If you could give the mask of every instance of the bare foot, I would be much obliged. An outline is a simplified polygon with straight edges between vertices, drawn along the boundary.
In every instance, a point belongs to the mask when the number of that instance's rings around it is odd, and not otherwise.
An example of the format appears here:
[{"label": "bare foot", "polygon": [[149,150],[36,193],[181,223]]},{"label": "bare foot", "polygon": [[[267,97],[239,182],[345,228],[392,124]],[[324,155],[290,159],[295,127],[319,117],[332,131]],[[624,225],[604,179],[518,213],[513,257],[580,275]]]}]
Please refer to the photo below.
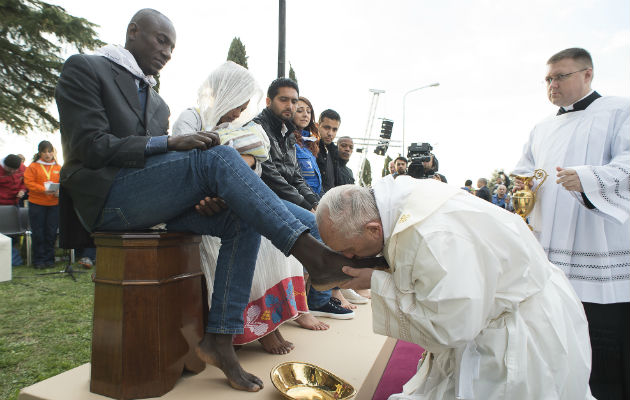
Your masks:
[{"label": "bare foot", "polygon": [[371,293],[370,289],[362,289],[358,290],[354,290],[358,293],[357,294],[361,295],[361,296],[366,298],[371,299]]},{"label": "bare foot", "polygon": [[289,349],[289,351],[295,348],[294,344],[293,343],[286,340],[281,334],[279,328],[274,332],[276,335],[276,336],[281,343],[283,343],[284,347]]},{"label": "bare foot", "polygon": [[303,328],[313,330],[325,330],[329,329],[329,325],[319,320],[310,313],[302,313],[295,321]]},{"label": "bare foot", "polygon": [[340,289],[333,289],[332,292],[332,297],[334,297],[341,301],[341,306],[347,309],[356,309],[357,307],[356,305],[352,304],[345,299]]},{"label": "bare foot", "polygon": [[260,338],[259,341],[266,352],[273,354],[279,355],[288,354],[292,348],[289,348],[279,339],[277,335],[274,331]]},{"label": "bare foot", "polygon": [[205,333],[204,337],[195,350],[197,355],[202,361],[215,366],[222,370],[226,376],[230,385],[236,389],[254,392],[259,391],[264,386],[261,380],[257,377],[243,370],[237,358],[232,344],[233,336],[228,334],[223,334]]}]

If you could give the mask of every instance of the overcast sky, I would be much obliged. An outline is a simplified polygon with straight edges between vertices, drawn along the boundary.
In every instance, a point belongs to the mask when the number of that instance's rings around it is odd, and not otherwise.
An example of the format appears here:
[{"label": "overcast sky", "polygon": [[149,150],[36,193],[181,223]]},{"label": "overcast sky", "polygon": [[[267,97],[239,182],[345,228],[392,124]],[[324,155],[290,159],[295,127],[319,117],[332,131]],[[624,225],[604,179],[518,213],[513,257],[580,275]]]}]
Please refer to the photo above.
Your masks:
[{"label": "overcast sky", "polygon": [[[328,107],[337,110],[342,118],[339,135],[365,137],[372,88],[384,90],[375,116],[394,120],[393,140],[402,140],[403,94],[409,90],[436,82],[441,85],[409,94],[406,103],[406,142],[431,142],[440,161],[440,170],[453,185],[462,186],[466,178],[489,177],[495,168],[511,169],[517,161],[533,124],[556,110],[546,99],[543,81],[546,60],[556,52],[569,47],[585,47],[594,57],[594,88],[604,95],[630,96],[630,3],[626,0],[577,0],[572,2],[552,0],[390,1],[361,0],[309,1],[287,0],[287,75],[289,61],[294,67],[300,87],[300,93],[311,100],[317,114]],[[201,1],[112,1],[101,3],[78,0],[52,0],[71,14],[85,18],[99,25],[97,31],[104,42],[122,44],[128,20],[139,8],[150,7],[159,10],[172,20],[177,31],[177,43],[172,59],[162,71],[160,93],[171,108],[171,122],[187,107],[195,105],[197,86],[212,70],[225,60],[232,37],[239,36],[246,47],[250,69],[264,90],[277,73],[278,4],[277,0]],[[2,134],[0,157],[11,152],[23,152],[29,159],[42,135],[32,135],[27,139]],[[370,154],[374,174],[382,168],[383,157]],[[356,153],[350,161],[356,176],[361,155]],[[59,144],[58,134],[45,136]],[[395,157],[402,149],[390,149],[389,154]]]}]

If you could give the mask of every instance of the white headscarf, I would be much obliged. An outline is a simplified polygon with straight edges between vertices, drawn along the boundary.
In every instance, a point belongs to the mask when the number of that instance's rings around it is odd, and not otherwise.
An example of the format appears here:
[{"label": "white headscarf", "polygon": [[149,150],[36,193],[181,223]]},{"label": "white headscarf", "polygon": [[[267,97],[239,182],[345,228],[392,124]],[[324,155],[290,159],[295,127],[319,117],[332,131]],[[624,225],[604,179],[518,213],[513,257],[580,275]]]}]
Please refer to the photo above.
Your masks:
[{"label": "white headscarf", "polygon": [[252,119],[257,113],[262,96],[262,92],[251,73],[245,68],[231,61],[227,61],[212,72],[208,78],[202,84],[198,92],[198,105],[204,130],[210,130],[216,126],[220,118],[231,110],[241,106],[248,101],[250,102],[246,110],[242,112],[239,118],[232,122],[235,126],[240,126]]},{"label": "white headscarf", "polygon": [[96,50],[95,54],[102,56],[114,62],[124,68],[137,78],[142,80],[152,87],[157,83],[153,76],[149,75],[145,75],[142,71],[133,55],[128,50],[121,46],[109,44]]}]

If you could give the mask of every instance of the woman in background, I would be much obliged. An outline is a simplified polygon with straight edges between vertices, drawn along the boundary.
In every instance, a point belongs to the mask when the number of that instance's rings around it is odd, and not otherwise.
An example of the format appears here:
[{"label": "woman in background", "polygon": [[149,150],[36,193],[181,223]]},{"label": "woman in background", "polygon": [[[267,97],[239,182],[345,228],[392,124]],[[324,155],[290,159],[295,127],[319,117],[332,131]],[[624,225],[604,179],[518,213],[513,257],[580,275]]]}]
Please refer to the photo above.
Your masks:
[{"label": "woman in background", "polygon": [[[323,187],[322,183],[321,174],[316,160],[319,153],[319,137],[317,125],[315,122],[315,113],[311,102],[306,98],[301,96],[298,101],[293,121],[298,129],[294,134],[296,138],[296,157],[301,170],[302,175],[305,181],[318,196],[323,195],[322,191]],[[320,299],[331,296],[339,300],[343,307],[349,309],[353,309],[357,307],[352,305],[344,296],[340,289],[336,288],[331,291],[317,291],[310,287],[309,297],[310,301],[320,302]],[[367,303],[367,300],[354,294],[360,303]],[[320,321],[321,326],[316,329],[328,329],[328,325]]]},{"label": "woman in background", "polygon": [[34,268],[40,269],[54,266],[54,246],[56,239],[59,220],[58,198],[59,194],[59,174],[61,167],[56,161],[55,150],[51,142],[43,140],[38,146],[38,151],[35,155],[32,162],[26,169],[24,175],[24,182],[29,192],[29,204],[28,208],[32,234],[33,260]]},{"label": "woman in background", "polygon": [[[242,125],[256,115],[258,102],[262,97],[262,93],[250,72],[239,65],[228,61],[212,72],[199,89],[197,107],[188,109],[183,112],[173,126],[173,135],[183,134],[205,130],[211,130],[218,133],[223,144],[232,146],[240,153],[246,162],[260,174],[260,163],[268,158],[269,141],[261,126],[252,122]],[[279,330],[279,326],[287,321],[295,319],[299,324],[308,314],[302,265],[293,257],[287,257],[274,247],[268,239],[262,238],[255,269],[249,302],[245,310],[245,320],[244,333],[234,336],[234,344],[239,345],[258,340],[266,352],[274,354],[286,354],[295,347],[292,343],[284,339]],[[220,242],[218,238],[206,235],[202,237],[201,253],[202,269],[206,278],[208,289],[208,300],[211,307],[214,278]],[[223,202],[219,198],[210,201]]]},{"label": "woman in background", "polygon": [[296,139],[296,156],[304,179],[316,195],[321,196],[322,186],[321,174],[316,159],[319,152],[319,137],[316,123],[315,122],[313,108],[311,103],[306,97],[299,97],[296,110],[293,121],[299,131],[294,132]]}]

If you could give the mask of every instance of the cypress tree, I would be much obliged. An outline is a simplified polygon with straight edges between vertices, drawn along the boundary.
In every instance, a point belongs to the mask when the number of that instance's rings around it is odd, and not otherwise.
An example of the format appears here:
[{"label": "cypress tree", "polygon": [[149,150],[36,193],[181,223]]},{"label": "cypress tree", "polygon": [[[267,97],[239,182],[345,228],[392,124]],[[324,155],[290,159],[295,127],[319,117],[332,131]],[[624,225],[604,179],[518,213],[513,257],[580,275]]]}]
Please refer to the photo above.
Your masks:
[{"label": "cypress tree", "polygon": [[297,85],[298,81],[296,77],[294,69],[293,70],[292,66],[290,62],[289,79],[293,80]]},{"label": "cypress tree", "polygon": [[232,61],[244,67],[244,68],[248,68],[246,50],[244,45],[238,37],[234,37],[230,45],[227,58],[228,61]]},{"label": "cypress tree", "polygon": [[360,186],[371,186],[371,166],[369,161],[366,157],[364,160],[364,165],[362,173],[362,175],[360,178],[360,183],[359,181]]},{"label": "cypress tree", "polygon": [[385,176],[390,174],[391,173],[389,169],[389,164],[392,160],[392,158],[388,155],[386,155],[384,162],[384,166],[382,172],[382,177],[386,177]]}]

